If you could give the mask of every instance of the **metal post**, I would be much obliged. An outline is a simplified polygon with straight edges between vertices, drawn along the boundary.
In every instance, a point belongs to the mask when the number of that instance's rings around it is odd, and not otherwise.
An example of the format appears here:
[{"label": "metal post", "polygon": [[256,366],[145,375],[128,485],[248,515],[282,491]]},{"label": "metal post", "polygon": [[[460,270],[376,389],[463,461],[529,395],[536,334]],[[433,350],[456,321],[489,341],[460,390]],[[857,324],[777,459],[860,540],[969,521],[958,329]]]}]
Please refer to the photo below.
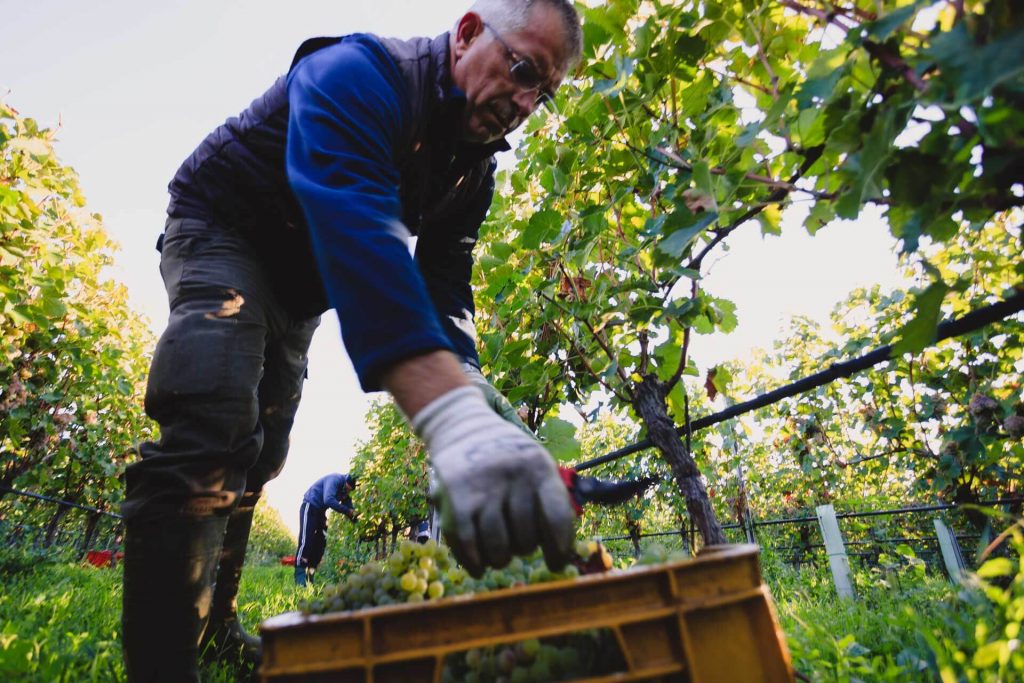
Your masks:
[{"label": "metal post", "polygon": [[440,512],[439,508],[432,505],[431,508],[431,513],[430,536],[435,542],[440,543],[441,541],[441,534],[442,528]]},{"label": "metal post", "polygon": [[838,595],[842,598],[854,599],[855,597],[850,576],[850,567],[843,540],[833,505],[816,506],[816,513],[824,541]]},{"label": "metal post", "polygon": [[936,516],[934,523],[942,556],[950,581],[956,584],[961,581],[966,566],[956,537],[952,530],[940,519]]},{"label": "metal post", "polygon": [[747,543],[756,544],[757,542],[754,532],[754,527],[751,513],[749,507],[748,500],[743,473],[742,463],[737,463],[738,491],[738,495],[742,504],[739,513],[741,517],[740,522],[744,532]]}]

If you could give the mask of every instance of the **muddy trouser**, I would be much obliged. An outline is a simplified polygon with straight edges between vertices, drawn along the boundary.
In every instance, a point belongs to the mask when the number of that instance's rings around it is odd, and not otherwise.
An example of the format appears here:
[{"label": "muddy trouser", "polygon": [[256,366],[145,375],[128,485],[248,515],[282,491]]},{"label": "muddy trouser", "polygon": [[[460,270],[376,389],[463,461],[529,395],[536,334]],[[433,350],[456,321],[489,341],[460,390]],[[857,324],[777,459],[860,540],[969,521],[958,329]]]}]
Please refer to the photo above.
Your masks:
[{"label": "muddy trouser", "polygon": [[304,501],[300,508],[300,525],[298,545],[296,556],[296,566],[316,569],[321,562],[326,546],[326,510],[312,505]]},{"label": "muddy trouser", "polygon": [[[169,298],[170,318],[154,352],[145,399],[146,413],[160,424],[160,440],[139,445],[141,460],[126,468],[126,498],[122,508],[126,523],[124,638],[129,680],[191,679],[191,670],[158,669],[176,660],[194,661],[194,647],[205,626],[213,580],[227,519],[245,493],[251,501],[283,466],[306,371],[308,347],[319,318],[294,322],[273,294],[265,267],[246,240],[232,231],[191,219],[169,219],[164,233],[160,269]],[[169,610],[175,613],[151,619],[146,614]]]},{"label": "muddy trouser", "polygon": [[140,445],[141,460],[127,468],[124,517],[133,518],[183,514],[199,516],[228,514],[245,492],[258,493],[282,468],[307,366],[307,351],[319,317],[295,323],[274,296],[263,264],[240,234],[195,220],[171,218],[166,224],[160,267],[171,305],[169,322],[155,349],[145,400],[146,413],[160,424],[160,441]]}]

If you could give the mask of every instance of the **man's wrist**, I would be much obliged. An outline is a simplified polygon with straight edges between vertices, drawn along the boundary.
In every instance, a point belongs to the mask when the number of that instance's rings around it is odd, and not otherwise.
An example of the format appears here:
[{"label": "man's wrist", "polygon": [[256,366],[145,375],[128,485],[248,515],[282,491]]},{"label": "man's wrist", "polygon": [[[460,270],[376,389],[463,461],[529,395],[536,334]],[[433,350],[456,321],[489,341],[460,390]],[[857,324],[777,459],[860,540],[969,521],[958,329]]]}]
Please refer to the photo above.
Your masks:
[{"label": "man's wrist", "polygon": [[387,370],[382,378],[382,385],[391,393],[402,412],[411,420],[427,405],[453,389],[469,385],[456,356],[448,351],[435,351],[402,360]]}]

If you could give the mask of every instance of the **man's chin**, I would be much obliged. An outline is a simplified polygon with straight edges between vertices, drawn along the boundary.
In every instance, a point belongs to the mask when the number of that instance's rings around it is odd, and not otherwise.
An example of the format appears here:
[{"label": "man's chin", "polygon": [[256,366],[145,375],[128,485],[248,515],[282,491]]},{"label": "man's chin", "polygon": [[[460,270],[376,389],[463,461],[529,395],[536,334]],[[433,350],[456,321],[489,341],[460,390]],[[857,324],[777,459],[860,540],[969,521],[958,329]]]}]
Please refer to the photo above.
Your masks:
[{"label": "man's chin", "polygon": [[488,125],[479,120],[470,120],[463,128],[461,138],[466,141],[481,144],[491,143],[504,137],[509,132],[504,129]]}]

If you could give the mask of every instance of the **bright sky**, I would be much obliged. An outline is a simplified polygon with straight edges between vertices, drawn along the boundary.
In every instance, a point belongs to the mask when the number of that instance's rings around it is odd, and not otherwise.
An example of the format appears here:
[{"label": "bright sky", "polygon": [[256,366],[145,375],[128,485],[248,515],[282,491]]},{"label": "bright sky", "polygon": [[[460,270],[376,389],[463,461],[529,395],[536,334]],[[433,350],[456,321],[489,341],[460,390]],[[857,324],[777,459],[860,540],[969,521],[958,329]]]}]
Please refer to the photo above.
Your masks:
[{"label": "bright sky", "polygon": [[[166,186],[178,166],[210,130],[243,109],[287,69],[295,49],[307,37],[365,31],[400,37],[437,34],[451,27],[471,0],[377,0],[367,3],[297,0],[287,3],[252,0],[183,0],[163,3],[111,0],[89,3],[49,0],[19,5],[18,11],[5,12],[0,47],[0,97],[23,114],[51,127],[62,123],[56,147],[61,160],[78,171],[90,210],[103,214],[106,229],[123,247],[113,276],[127,284],[134,307],[148,317],[157,335],[166,325],[167,306],[154,245],[163,225],[167,201]],[[786,316],[800,313],[824,320],[832,305],[857,285],[898,282],[892,239],[876,214],[856,223],[831,226],[811,239],[798,226],[787,229],[783,237],[762,239],[754,227],[728,241],[732,249],[717,262],[705,283],[710,290],[737,302],[740,324],[734,335],[695,338],[693,352],[702,368],[745,354],[752,346],[769,346]],[[316,478],[331,471],[345,471],[356,440],[369,436],[363,421],[368,399],[359,388],[342,346],[334,313],[327,314],[310,352],[310,376],[294,429],[289,460],[282,474],[267,487],[267,498],[294,532],[302,493]],[[498,161],[507,166],[514,161],[510,153]]]}]

